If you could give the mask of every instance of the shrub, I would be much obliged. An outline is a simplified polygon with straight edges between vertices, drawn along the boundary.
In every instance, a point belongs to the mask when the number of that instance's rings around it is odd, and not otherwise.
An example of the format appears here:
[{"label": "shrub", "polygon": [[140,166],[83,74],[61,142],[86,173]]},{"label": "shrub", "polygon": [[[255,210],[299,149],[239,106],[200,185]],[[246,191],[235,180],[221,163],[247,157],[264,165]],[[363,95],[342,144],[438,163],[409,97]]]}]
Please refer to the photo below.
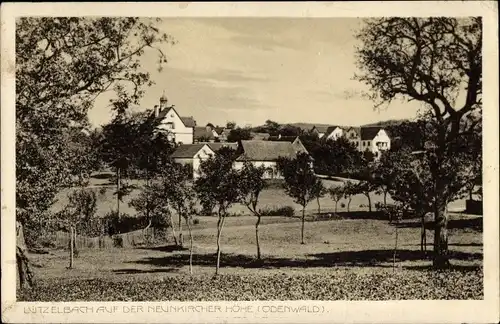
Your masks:
[{"label": "shrub", "polygon": [[341,205],[341,208],[345,208],[346,206],[346,204],[345,203],[341,203],[340,207]]},{"label": "shrub", "polygon": [[293,217],[295,212],[294,208],[290,206],[282,206],[284,207],[270,208],[266,208],[262,209],[259,211],[262,216],[280,216]]},{"label": "shrub", "polygon": [[193,220],[193,224],[196,225],[200,224],[200,220],[198,218],[194,218]]}]

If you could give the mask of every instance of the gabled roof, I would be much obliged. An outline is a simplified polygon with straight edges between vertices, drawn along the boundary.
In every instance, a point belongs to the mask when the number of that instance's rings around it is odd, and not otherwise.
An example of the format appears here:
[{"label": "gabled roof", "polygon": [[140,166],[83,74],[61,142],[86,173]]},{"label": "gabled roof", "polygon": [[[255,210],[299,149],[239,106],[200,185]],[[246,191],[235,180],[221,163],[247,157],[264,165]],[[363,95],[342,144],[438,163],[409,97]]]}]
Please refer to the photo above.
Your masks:
[{"label": "gabled roof", "polygon": [[245,140],[241,142],[242,154],[237,159],[237,161],[276,161],[279,157],[294,158],[299,153],[307,153],[307,151],[301,144],[297,145],[290,142],[280,141],[265,141]]},{"label": "gabled roof", "polygon": [[379,131],[383,129],[383,127],[362,127],[360,133],[361,140],[373,140],[378,133]]},{"label": "gabled roof", "polygon": [[164,119],[171,110],[173,110],[179,117],[183,123],[185,127],[194,127],[196,126],[196,122],[192,116],[187,117],[183,117],[179,116],[179,115],[173,106],[171,106],[159,112],[158,119]]},{"label": "gabled roof", "polygon": [[284,142],[292,142],[298,137],[296,136],[270,136],[266,139],[269,141]]},{"label": "gabled roof", "polygon": [[329,126],[326,131],[325,134],[325,136],[327,136],[331,134],[332,132],[338,128],[342,129],[342,127],[338,126]]},{"label": "gabled roof", "polygon": [[180,118],[186,127],[196,127],[196,122],[192,116],[188,116],[190,117],[180,117]]},{"label": "gabled roof", "polygon": [[316,126],[312,126],[314,127],[310,130],[317,130],[319,134],[320,133],[327,133],[329,128],[330,128],[329,126],[325,125],[320,125]]},{"label": "gabled roof", "polygon": [[194,127],[194,139],[197,139],[206,138],[210,140],[216,139],[215,138],[215,136],[214,136],[212,131],[208,130],[206,129],[208,128],[201,126],[197,126],[199,127]]},{"label": "gabled roof", "polygon": [[207,144],[184,144],[182,145],[181,145],[175,150],[171,156],[173,158],[192,158]]}]

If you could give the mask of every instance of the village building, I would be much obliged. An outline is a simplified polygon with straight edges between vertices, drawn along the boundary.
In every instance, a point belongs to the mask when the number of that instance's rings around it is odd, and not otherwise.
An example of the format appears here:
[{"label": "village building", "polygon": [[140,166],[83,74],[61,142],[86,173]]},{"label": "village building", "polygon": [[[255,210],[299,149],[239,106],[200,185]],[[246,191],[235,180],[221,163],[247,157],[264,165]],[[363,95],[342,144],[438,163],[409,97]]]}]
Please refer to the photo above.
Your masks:
[{"label": "village building", "polygon": [[328,131],[329,127],[324,125],[320,126],[313,126],[313,127],[310,131],[318,135],[318,138],[321,138],[328,134]]},{"label": "village building", "polygon": [[294,158],[300,153],[308,153],[306,149],[297,137],[293,142],[285,141],[270,141],[254,140],[242,141],[239,143],[200,143],[185,145],[180,145],[171,156],[174,162],[179,163],[184,165],[188,164],[192,166],[194,180],[200,176],[200,164],[218,151],[224,147],[228,147],[236,151],[237,157],[233,166],[237,170],[242,169],[245,163],[249,162],[258,167],[264,166],[267,170],[263,178],[270,179],[277,179],[282,178],[277,169],[277,162],[280,157],[287,158]]},{"label": "village building", "polygon": [[172,106],[168,106],[168,98],[163,94],[160,100],[160,105],[156,105],[154,108],[154,114],[156,118],[161,120],[157,129],[157,131],[166,133],[169,140],[179,145],[184,144],[193,144],[194,140],[194,129],[196,126],[196,122],[192,116],[186,117],[180,116],[172,104]]},{"label": "village building", "polygon": [[344,131],[342,127],[338,126],[331,126],[327,128],[325,135],[325,139],[328,140],[336,140],[343,136],[344,135]]},{"label": "village building", "polygon": [[175,150],[171,156],[172,160],[177,163],[185,165],[191,165],[193,172],[193,179],[199,178],[200,174],[200,166],[201,162],[207,159],[215,154],[219,150],[223,147],[229,147],[235,150],[237,149],[237,143],[198,143],[196,144],[187,144],[181,145]]},{"label": "village building", "polygon": [[295,158],[298,154],[303,153],[309,154],[298,137],[297,136],[293,142],[287,141],[266,141],[256,140],[240,141],[237,152],[238,156],[233,167],[238,170],[244,167],[245,162],[249,162],[258,167],[264,166],[262,167],[268,168],[263,178],[270,179],[280,179],[282,177],[277,168],[277,162],[279,158]]},{"label": "village building", "polygon": [[387,132],[381,127],[350,127],[346,132],[346,138],[356,146],[358,150],[362,152],[369,151],[374,154],[375,158],[379,158],[382,151],[390,150],[391,146],[391,140]]}]

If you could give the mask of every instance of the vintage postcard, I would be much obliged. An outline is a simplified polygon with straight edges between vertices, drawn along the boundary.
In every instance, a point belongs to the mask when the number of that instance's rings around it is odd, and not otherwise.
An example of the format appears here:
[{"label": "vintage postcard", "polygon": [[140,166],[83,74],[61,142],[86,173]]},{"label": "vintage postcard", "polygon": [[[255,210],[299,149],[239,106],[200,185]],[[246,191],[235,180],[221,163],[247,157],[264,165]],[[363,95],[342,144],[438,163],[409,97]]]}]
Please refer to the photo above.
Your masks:
[{"label": "vintage postcard", "polygon": [[499,322],[498,5],[492,1],[329,2],[177,3],[2,3],[1,59],[2,323],[491,323]]}]

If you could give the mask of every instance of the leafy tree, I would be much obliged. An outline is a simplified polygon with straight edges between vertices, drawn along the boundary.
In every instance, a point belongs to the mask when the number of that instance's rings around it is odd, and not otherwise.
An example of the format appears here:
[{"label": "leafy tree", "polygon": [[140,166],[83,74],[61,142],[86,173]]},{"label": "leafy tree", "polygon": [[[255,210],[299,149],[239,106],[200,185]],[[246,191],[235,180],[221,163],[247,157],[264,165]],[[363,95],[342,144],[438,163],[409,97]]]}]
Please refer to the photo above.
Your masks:
[{"label": "leafy tree", "polygon": [[24,17],[16,20],[16,216],[26,230],[28,244],[33,245],[36,240],[35,235],[52,220],[48,209],[53,203],[56,195],[60,188],[70,183],[78,163],[72,160],[64,143],[63,134],[69,127],[87,125],[87,113],[97,97],[105,91],[112,90],[118,94],[112,102],[115,111],[123,111],[132,103],[138,103],[143,93],[143,88],[152,84],[149,74],[141,71],[139,58],[148,50],[155,50],[159,55],[159,68],[164,64],[166,56],[158,45],[165,43],[173,43],[172,39],[156,27],[158,20],[127,17],[102,17],[98,18],[78,17]]},{"label": "leafy tree", "polygon": [[457,143],[461,137],[466,137],[473,131],[481,118],[470,119],[475,116],[481,116],[482,106],[482,21],[480,17],[456,18],[444,17],[429,18],[385,18],[368,20],[357,36],[362,45],[357,49],[357,61],[362,73],[356,77],[369,86],[372,92],[372,98],[380,104],[390,102],[399,97],[420,101],[428,107],[429,118],[435,126],[436,136],[432,146],[428,147],[427,157],[430,161],[433,186],[435,227],[434,232],[434,268],[444,268],[449,266],[448,253],[448,239],[446,206],[459,190],[455,187],[453,178],[460,175],[460,167],[454,164]]},{"label": "leafy tree", "polygon": [[292,125],[286,124],[288,125],[283,125],[283,126],[279,128],[279,133],[283,136],[294,137],[298,136],[302,134],[302,129],[299,127]]},{"label": "leafy tree", "polygon": [[204,161],[200,165],[201,176],[195,182],[195,190],[200,200],[209,200],[211,205],[217,208],[218,221],[217,224],[217,253],[216,270],[215,275],[218,275],[220,266],[221,248],[220,242],[225,219],[228,213],[230,206],[239,201],[241,196],[238,190],[240,178],[237,171],[233,169],[233,163],[236,155],[234,150],[226,147],[219,150],[215,155]]},{"label": "leafy tree", "polygon": [[369,212],[372,212],[372,206],[370,193],[376,189],[376,184],[368,180],[361,180],[355,187],[355,191],[356,193],[360,193],[366,196],[368,203]]},{"label": "leafy tree", "polygon": [[337,207],[338,203],[344,196],[344,187],[338,186],[333,186],[335,187],[330,187],[328,190],[330,197],[335,203],[335,214],[337,214]]},{"label": "leafy tree", "polygon": [[227,141],[230,142],[238,142],[242,140],[250,140],[252,137],[251,133],[249,128],[243,128],[237,127],[235,128],[230,130],[230,131],[227,137]]},{"label": "leafy tree", "polygon": [[[191,226],[191,217],[194,212],[194,208],[196,195],[191,182],[191,171],[181,164],[173,163],[162,175],[162,186],[163,192],[171,208],[177,212],[179,219],[184,218],[188,229],[190,240],[190,273],[192,274],[193,242],[193,238]],[[182,227],[179,225],[179,241],[182,247]]]},{"label": "leafy tree", "polygon": [[349,181],[347,181],[343,186],[343,198],[348,200],[347,207],[347,212],[351,211],[350,210],[350,204],[352,200],[352,196],[356,195],[356,185],[353,183]]},{"label": "leafy tree", "polygon": [[231,130],[236,128],[236,122],[232,121],[228,121],[226,124],[226,128],[230,129]]},{"label": "leafy tree", "polygon": [[316,177],[313,169],[310,156],[305,153],[299,153],[295,159],[284,158],[280,158],[277,162],[278,169],[283,176],[285,181],[284,187],[287,194],[294,199],[296,203],[302,206],[301,244],[305,244],[304,238],[305,208],[309,202],[316,198],[318,185],[317,182],[322,181]]},{"label": "leafy tree", "polygon": [[313,195],[315,198],[317,202],[318,208],[318,215],[322,214],[321,213],[321,207],[320,200],[327,192],[326,188],[324,186],[322,181],[320,180],[319,182],[318,180],[313,188]]},{"label": "leafy tree", "polygon": [[240,202],[247,207],[249,211],[257,217],[257,220],[255,226],[256,243],[257,251],[257,259],[261,260],[261,252],[259,240],[259,223],[260,225],[262,215],[257,208],[260,194],[266,186],[266,182],[263,177],[267,169],[263,167],[257,167],[253,164],[249,162],[245,162],[242,169],[239,174],[240,179],[239,184],[240,198]]}]

